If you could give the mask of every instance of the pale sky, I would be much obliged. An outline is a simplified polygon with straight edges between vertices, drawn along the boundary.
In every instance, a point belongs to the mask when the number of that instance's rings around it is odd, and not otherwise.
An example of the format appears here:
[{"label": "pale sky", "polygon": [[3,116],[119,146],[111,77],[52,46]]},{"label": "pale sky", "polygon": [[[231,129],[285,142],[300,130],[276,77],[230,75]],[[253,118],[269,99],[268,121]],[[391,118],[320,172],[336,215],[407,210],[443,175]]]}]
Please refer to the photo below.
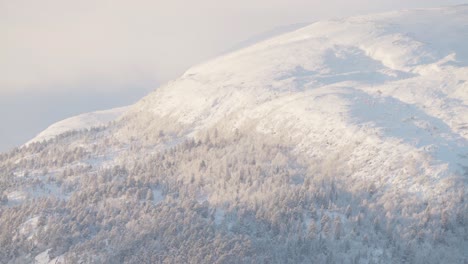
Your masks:
[{"label": "pale sky", "polygon": [[184,1],[178,0],[40,0],[0,0],[0,121],[0,152],[22,144],[52,123],[76,114],[130,104],[165,82],[179,76],[189,67],[220,54],[251,37],[281,26],[347,16],[411,8],[462,4],[468,1],[444,0],[337,0],[318,1],[312,0],[239,0],[233,1],[211,0]]}]

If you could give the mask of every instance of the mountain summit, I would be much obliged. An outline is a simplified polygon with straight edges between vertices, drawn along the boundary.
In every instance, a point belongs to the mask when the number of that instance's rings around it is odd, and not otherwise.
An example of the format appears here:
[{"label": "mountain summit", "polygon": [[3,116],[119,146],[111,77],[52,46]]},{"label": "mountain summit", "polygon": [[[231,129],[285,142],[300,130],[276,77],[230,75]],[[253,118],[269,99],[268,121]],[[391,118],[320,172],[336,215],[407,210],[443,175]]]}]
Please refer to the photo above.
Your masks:
[{"label": "mountain summit", "polygon": [[411,10],[317,22],[295,31],[270,39],[191,68],[181,77],[156,90],[135,104],[126,108],[80,116],[52,126],[26,145],[0,156],[0,249],[0,259],[6,262],[41,261],[64,261],[94,263],[309,263],[462,263],[467,261],[468,210],[466,188],[468,176],[468,5],[451,7]]}]

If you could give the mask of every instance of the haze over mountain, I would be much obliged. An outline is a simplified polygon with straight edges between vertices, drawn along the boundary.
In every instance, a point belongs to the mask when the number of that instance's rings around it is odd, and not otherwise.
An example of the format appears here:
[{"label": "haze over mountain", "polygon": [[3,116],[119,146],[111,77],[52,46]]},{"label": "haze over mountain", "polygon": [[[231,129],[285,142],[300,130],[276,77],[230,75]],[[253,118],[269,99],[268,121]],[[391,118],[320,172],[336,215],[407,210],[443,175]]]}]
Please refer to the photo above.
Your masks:
[{"label": "haze over mountain", "polygon": [[18,0],[14,1],[0,1],[0,31],[4,37],[0,52],[0,119],[5,123],[0,130],[0,151],[4,152],[22,144],[51,124],[73,115],[132,104],[158,86],[178,77],[192,65],[220,55],[231,47],[243,47],[235,44],[246,39],[259,40],[251,37],[282,25],[287,25],[333,18],[411,8],[461,4],[467,0],[346,0],[331,0],[327,1],[311,0],[244,0],[230,1],[200,0],[196,2],[188,2],[184,0],[158,1],[145,0],[131,1],[84,0],[77,2],[58,0]]},{"label": "haze over mountain", "polygon": [[468,210],[466,188],[468,174],[468,4],[454,7],[408,10],[317,22],[289,33],[280,35],[191,68],[183,76],[159,88],[128,108],[85,114],[55,124],[22,147],[0,156],[0,194],[3,198],[0,210],[0,260],[8,263],[41,262],[130,263],[340,263],[463,263],[468,261]]}]

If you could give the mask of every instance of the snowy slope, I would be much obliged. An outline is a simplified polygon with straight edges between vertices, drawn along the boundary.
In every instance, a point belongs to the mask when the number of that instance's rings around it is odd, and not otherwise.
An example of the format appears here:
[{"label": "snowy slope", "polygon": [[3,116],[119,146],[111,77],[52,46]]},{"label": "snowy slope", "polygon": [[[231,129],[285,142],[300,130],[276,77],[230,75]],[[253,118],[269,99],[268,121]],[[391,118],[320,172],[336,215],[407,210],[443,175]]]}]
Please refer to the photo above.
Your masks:
[{"label": "snowy slope", "polygon": [[[226,55],[189,69],[182,77],[158,89],[132,106],[82,115],[56,123],[28,143],[50,138],[67,131],[102,125],[123,115],[126,123],[139,124],[139,129],[123,128],[116,134],[122,139],[129,139],[159,131],[175,124],[181,126],[175,134],[193,136],[207,129],[216,128],[229,131],[240,130],[272,135],[293,145],[296,151],[319,161],[336,155],[354,169],[352,176],[357,179],[373,179],[390,188],[389,194],[403,188],[435,196],[433,187],[448,175],[464,175],[468,166],[468,50],[468,5],[451,7],[409,10],[335,20],[322,21]],[[416,173],[422,178],[429,179],[424,186],[414,186],[407,176]]]},{"label": "snowy slope", "polygon": [[277,27],[265,32],[260,33],[262,34],[257,34],[239,43],[238,43],[231,48],[226,51],[225,54],[237,51],[248,47],[263,41],[270,39],[274,37],[294,31],[298,29],[306,26],[310,24],[311,23],[297,23],[299,24],[294,24]]},{"label": "snowy slope", "polygon": [[[388,187],[388,196],[398,192],[402,188],[429,198],[439,194],[441,183],[447,175],[465,175],[468,164],[468,27],[468,5],[452,7],[412,10],[318,22],[306,27],[216,59],[188,70],[182,77],[157,90],[132,107],[128,114],[137,121],[142,116],[153,115],[157,120],[164,119],[175,120],[186,129],[186,134],[193,135],[200,131],[214,127],[230,130],[238,129],[276,136],[293,144],[297,153],[302,153],[321,161],[333,156],[355,169],[351,176],[357,180],[372,180],[377,182],[379,187]],[[414,184],[413,174],[424,180],[424,184]]]},{"label": "snowy slope", "polygon": [[[182,122],[199,124],[216,121],[237,108],[250,106],[255,107],[266,101],[295,94],[308,93],[327,86],[344,86],[356,88],[366,93],[394,97],[403,102],[416,105],[432,116],[443,119],[453,130],[467,138],[467,132],[465,126],[467,122],[466,107],[468,100],[466,77],[466,69],[468,50],[464,45],[468,39],[468,6],[459,6],[450,8],[404,11],[370,16],[356,17],[348,19],[319,22],[297,31],[220,58],[188,70],[184,76],[157,91],[140,102],[135,108],[149,110],[160,115],[175,115]],[[454,107],[461,112],[456,116],[449,113]],[[448,104],[445,108],[440,104]]]},{"label": "snowy slope", "polygon": [[34,142],[38,142],[51,139],[58,135],[62,134],[66,132],[76,130],[89,129],[93,127],[97,127],[107,125],[108,123],[117,119],[129,108],[127,107],[121,107],[108,110],[87,113],[72,117],[66,119],[53,124],[25,144],[26,145]]}]

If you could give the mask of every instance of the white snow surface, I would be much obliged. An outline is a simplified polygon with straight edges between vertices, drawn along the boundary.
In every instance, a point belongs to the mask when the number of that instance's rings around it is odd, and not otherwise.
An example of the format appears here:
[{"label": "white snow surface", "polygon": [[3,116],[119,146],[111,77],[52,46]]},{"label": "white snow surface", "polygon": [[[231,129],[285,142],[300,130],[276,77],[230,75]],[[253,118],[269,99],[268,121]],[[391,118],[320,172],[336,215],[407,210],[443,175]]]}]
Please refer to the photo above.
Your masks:
[{"label": "white snow surface", "polygon": [[49,253],[50,249],[47,250],[39,254],[35,257],[35,264],[60,264],[64,263],[64,257],[62,256],[57,257],[53,259],[50,259]]},{"label": "white snow surface", "polygon": [[37,216],[28,220],[21,225],[19,229],[19,234],[28,237],[28,240],[31,240],[33,236],[37,231],[37,229],[36,231],[39,221],[39,217]]},{"label": "white snow surface", "polygon": [[[330,100],[335,108],[346,107],[347,113],[354,106],[363,107],[342,94],[369,96],[373,98],[391,98],[401,103],[411,105],[426,114],[442,121],[455,133],[466,139],[468,135],[468,117],[467,113],[468,93],[467,75],[468,49],[464,46],[468,38],[468,5],[455,7],[404,11],[368,16],[354,17],[349,19],[318,22],[304,28],[214,60],[190,69],[179,79],[159,89],[134,106],[134,111],[148,110],[162,116],[176,116],[180,122],[204,126],[214,123],[235,112],[243,112],[245,117],[253,117],[244,111],[259,110],[259,106],[279,100],[281,105],[286,101],[306,100],[311,106],[318,107],[321,100],[310,98],[316,95],[337,96],[336,100]],[[339,111],[336,109],[324,109],[328,111]]]},{"label": "white snow surface", "polygon": [[[167,117],[189,127],[188,132],[194,134],[198,131],[216,126],[231,129],[250,129],[260,133],[270,134],[296,141],[296,151],[317,158],[326,159],[333,155],[355,169],[352,177],[376,181],[395,191],[407,187],[409,193],[436,194],[432,187],[447,175],[467,173],[468,161],[468,44],[468,5],[451,7],[411,10],[317,22],[293,32],[270,39],[242,50],[231,53],[190,69],[181,77],[156,90],[133,106],[127,113],[137,118],[143,113],[150,113],[159,118]],[[413,184],[412,174],[425,177],[425,185]]]},{"label": "white snow surface", "polygon": [[98,127],[106,125],[110,122],[116,120],[126,112],[129,107],[127,105],[126,107],[122,107],[106,110],[87,113],[82,114],[72,117],[66,119],[53,124],[25,144],[26,145],[30,144],[34,142],[40,142],[44,140],[48,140],[66,132],[77,130],[88,129],[95,127]]}]

